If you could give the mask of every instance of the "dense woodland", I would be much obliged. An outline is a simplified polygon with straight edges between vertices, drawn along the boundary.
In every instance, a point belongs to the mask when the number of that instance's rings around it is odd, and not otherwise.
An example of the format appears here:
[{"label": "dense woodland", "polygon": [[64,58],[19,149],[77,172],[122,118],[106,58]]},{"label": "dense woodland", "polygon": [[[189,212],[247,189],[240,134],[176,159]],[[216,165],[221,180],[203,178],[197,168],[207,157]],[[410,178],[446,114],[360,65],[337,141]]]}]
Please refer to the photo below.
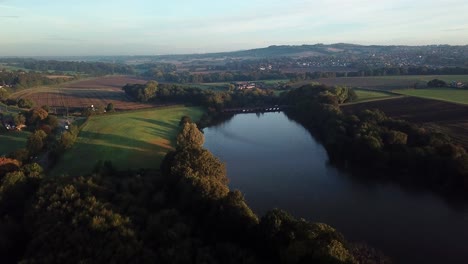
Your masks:
[{"label": "dense woodland", "polygon": [[297,120],[319,138],[325,146],[332,161],[344,167],[359,168],[366,168],[371,178],[378,178],[389,179],[414,186],[427,187],[451,195],[466,195],[468,188],[468,156],[464,148],[453,143],[448,135],[436,131],[432,131],[412,123],[402,120],[397,120],[387,117],[383,112],[376,110],[366,110],[356,115],[344,114],[339,107],[341,94],[336,93],[336,88],[332,88],[321,85],[307,85],[284,94],[283,102],[296,106],[287,114],[292,118]]},{"label": "dense woodland", "polygon": [[210,90],[191,87],[186,87],[175,84],[159,84],[154,81],[150,81],[145,84],[127,84],[122,88],[126,93],[137,101],[146,102],[151,101],[156,102],[160,101],[165,102],[178,102],[205,106],[213,110],[219,111],[225,108],[245,106],[256,106],[271,105],[277,102],[278,98],[274,96],[273,90],[257,89],[259,88],[219,92]]}]

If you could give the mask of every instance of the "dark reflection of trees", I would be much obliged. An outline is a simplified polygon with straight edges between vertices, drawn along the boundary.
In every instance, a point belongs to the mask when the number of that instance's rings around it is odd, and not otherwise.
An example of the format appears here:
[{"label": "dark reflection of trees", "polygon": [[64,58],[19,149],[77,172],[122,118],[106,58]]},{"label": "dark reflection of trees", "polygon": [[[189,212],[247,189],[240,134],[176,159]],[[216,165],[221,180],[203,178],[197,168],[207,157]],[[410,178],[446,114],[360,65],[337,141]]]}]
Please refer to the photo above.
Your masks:
[{"label": "dark reflection of trees", "polygon": [[[334,154],[329,152],[333,150],[326,147],[320,137],[318,131],[314,131],[314,129],[306,126],[301,122],[301,116],[291,111],[283,111],[289,120],[302,126],[309,132],[312,137],[325,147],[329,160],[327,165],[337,169],[343,173],[339,175],[346,176],[353,182],[366,185],[387,184],[395,184],[402,188],[401,189],[407,193],[412,194],[424,193],[428,191],[436,195],[444,201],[447,205],[447,206],[456,210],[462,210],[466,207],[468,200],[466,194],[442,189],[437,189],[414,178],[408,173],[383,170],[378,170],[361,166],[353,166],[346,160],[337,159]],[[400,174],[396,178],[394,174]]]}]

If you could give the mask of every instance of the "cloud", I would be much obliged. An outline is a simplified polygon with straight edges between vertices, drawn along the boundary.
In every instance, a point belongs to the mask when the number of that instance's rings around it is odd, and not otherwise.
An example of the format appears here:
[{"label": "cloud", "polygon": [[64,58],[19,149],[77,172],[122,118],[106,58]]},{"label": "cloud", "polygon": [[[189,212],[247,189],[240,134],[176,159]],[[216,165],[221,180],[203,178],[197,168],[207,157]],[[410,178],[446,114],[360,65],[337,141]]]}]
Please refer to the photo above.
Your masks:
[{"label": "cloud", "polygon": [[14,15],[10,15],[4,16],[6,15],[1,15],[0,18],[1,18],[16,19],[21,17],[19,16]]}]

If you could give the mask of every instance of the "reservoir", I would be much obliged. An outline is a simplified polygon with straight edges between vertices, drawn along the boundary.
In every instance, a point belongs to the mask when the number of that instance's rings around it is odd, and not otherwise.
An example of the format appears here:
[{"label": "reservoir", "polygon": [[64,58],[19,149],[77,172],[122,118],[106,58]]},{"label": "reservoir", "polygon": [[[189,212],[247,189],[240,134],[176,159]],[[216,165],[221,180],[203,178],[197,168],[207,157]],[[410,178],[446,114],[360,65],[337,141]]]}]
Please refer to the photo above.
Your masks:
[{"label": "reservoir", "polygon": [[375,181],[370,182],[333,167],[329,164],[326,150],[306,129],[281,112],[258,114],[238,114],[226,122],[204,129],[205,139],[205,147],[226,164],[230,188],[242,190],[249,205],[260,218],[268,210],[275,208],[284,209],[296,217],[329,224],[345,235],[346,239],[352,242],[364,241],[370,245],[381,250],[397,263],[468,263],[468,203],[462,201],[453,203],[429,191],[408,189],[392,183]]}]

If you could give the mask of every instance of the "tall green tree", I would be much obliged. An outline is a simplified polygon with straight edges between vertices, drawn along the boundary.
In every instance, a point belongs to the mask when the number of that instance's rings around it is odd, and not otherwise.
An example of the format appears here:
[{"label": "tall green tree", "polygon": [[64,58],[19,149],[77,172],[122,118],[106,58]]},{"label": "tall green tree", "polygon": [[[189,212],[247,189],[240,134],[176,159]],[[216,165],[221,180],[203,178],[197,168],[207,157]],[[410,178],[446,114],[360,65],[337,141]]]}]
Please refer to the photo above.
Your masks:
[{"label": "tall green tree", "polygon": [[30,154],[34,155],[40,152],[43,148],[45,144],[45,140],[47,136],[45,132],[41,130],[37,130],[37,131],[29,136],[27,142],[27,148]]}]

